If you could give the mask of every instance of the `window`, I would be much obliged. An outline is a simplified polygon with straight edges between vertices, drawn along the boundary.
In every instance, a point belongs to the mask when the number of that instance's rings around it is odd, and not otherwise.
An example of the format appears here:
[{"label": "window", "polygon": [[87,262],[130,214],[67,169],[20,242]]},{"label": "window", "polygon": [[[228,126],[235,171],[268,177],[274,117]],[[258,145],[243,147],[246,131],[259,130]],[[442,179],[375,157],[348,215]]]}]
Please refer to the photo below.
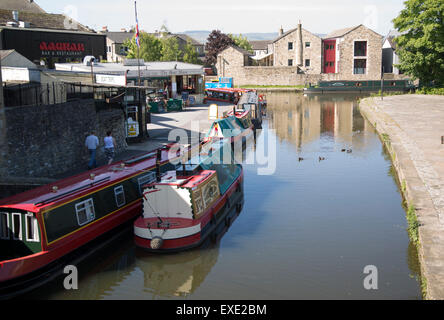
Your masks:
[{"label": "window", "polygon": [[306,48],[310,48],[311,47],[311,43],[309,42],[305,42],[305,46]]},{"label": "window", "polygon": [[293,44],[294,43],[290,42],[288,44],[288,50],[293,50]]},{"label": "window", "polygon": [[12,227],[13,239],[16,240],[22,240],[22,223],[21,214],[19,213],[12,213]]},{"label": "window", "polygon": [[77,216],[77,220],[79,225],[80,226],[84,225],[94,220],[95,218],[95,213],[94,208],[93,199],[89,199],[87,200],[79,203],[75,205],[76,212]]},{"label": "window", "polygon": [[108,46],[108,52],[112,52],[111,46]]},{"label": "window", "polygon": [[305,62],[305,67],[310,67],[310,59],[306,59]]},{"label": "window", "polygon": [[143,190],[142,187],[147,184],[149,184],[155,181],[156,179],[156,173],[154,172],[150,172],[145,175],[141,176],[137,181],[138,181],[138,185],[140,194],[142,194]]},{"label": "window", "polygon": [[366,59],[355,59],[354,61],[354,65],[353,74],[366,74]]},{"label": "window", "polygon": [[354,44],[354,56],[366,56],[367,54],[367,41],[355,41]]},{"label": "window", "polygon": [[38,242],[39,240],[38,227],[38,222],[37,220],[32,213],[28,213],[26,216],[26,240],[29,241],[34,242]]},{"label": "window", "polygon": [[0,239],[9,239],[10,235],[9,234],[9,224],[8,213],[4,212],[1,212],[0,215]]},{"label": "window", "polygon": [[121,207],[121,206],[125,205],[126,201],[125,200],[125,195],[123,186],[119,186],[115,188],[114,187],[115,198],[117,206],[117,207]]},{"label": "window", "polygon": [[288,61],[288,66],[293,66],[293,61],[294,60],[290,59]]}]

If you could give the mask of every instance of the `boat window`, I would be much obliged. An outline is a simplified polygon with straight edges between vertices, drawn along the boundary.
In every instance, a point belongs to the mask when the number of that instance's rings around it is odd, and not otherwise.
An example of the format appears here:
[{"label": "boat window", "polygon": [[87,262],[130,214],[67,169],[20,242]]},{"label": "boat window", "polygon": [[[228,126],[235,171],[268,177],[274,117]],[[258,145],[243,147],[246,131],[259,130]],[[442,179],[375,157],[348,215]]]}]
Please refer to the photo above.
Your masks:
[{"label": "boat window", "polygon": [[86,200],[76,204],[75,208],[76,208],[77,219],[79,226],[85,225],[86,224],[94,220],[95,219],[95,215],[93,199],[92,198],[87,200]]},{"label": "boat window", "polygon": [[27,236],[26,241],[38,242],[39,240],[38,228],[38,224],[37,220],[32,213],[28,213],[26,216],[26,232]]},{"label": "boat window", "polygon": [[125,200],[125,195],[123,186],[119,186],[115,188],[114,187],[115,198],[117,206],[117,207],[121,207],[121,206],[125,205],[126,201]]},{"label": "boat window", "polygon": [[5,212],[1,212],[0,215],[0,239],[9,239],[9,224],[8,213]]},{"label": "boat window", "polygon": [[21,214],[19,213],[12,213],[12,225],[13,229],[12,231],[14,240],[22,240],[22,223]]},{"label": "boat window", "polygon": [[139,192],[141,195],[143,191],[142,189],[143,185],[145,185],[154,182],[156,179],[156,173],[154,172],[150,172],[138,178],[138,184]]}]

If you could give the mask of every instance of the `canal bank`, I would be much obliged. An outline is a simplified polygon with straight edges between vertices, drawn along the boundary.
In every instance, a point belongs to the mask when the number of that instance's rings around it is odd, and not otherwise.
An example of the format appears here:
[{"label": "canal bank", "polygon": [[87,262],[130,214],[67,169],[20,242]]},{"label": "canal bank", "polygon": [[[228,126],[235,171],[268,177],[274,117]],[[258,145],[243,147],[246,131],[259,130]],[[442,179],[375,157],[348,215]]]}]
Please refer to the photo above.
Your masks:
[{"label": "canal bank", "polygon": [[400,95],[387,97],[382,100],[378,98],[368,98],[361,101],[359,107],[361,112],[376,129],[382,141],[390,154],[408,210],[407,217],[410,223],[409,230],[411,237],[417,237],[418,254],[421,268],[423,293],[426,299],[444,299],[444,154],[444,146],[442,142],[444,117],[444,97],[427,95]]}]

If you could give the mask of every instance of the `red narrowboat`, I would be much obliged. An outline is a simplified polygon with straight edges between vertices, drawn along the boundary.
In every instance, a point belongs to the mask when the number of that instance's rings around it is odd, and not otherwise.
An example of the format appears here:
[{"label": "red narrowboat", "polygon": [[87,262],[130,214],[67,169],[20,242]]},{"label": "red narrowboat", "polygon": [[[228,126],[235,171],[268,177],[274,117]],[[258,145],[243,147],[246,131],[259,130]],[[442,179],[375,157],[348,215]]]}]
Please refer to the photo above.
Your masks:
[{"label": "red narrowboat", "polygon": [[135,242],[137,246],[150,251],[161,252],[181,251],[199,246],[211,235],[214,237],[218,236],[214,232],[221,224],[229,225],[242,208],[243,200],[243,172],[242,165],[233,163],[222,163],[224,148],[231,150],[231,145],[223,140],[211,143],[208,155],[202,154],[183,164],[179,164],[176,170],[169,172],[162,177],[161,181],[146,185],[143,189],[143,216],[138,218],[134,224]]},{"label": "red narrowboat", "polygon": [[217,101],[230,103],[237,104],[240,98],[244,93],[252,91],[254,91],[250,89],[232,88],[209,88],[205,89],[205,100],[210,101]]},{"label": "red narrowboat", "polygon": [[[140,215],[142,203],[143,186],[156,180],[156,176],[176,167],[170,163],[171,144],[160,149],[135,158],[102,167],[4,199],[0,200],[0,296],[8,297],[24,283],[36,278],[45,268],[104,234]],[[178,150],[175,155],[181,155]]]}]

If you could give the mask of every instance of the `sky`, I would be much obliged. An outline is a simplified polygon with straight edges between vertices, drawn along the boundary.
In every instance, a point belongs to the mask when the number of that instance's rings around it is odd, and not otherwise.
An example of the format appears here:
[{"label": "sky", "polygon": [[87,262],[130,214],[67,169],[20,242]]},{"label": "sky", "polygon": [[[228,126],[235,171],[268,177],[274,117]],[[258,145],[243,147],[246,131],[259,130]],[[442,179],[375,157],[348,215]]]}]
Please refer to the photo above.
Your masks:
[{"label": "sky", "polygon": [[[300,19],[304,28],[314,33],[327,34],[334,30],[363,24],[384,36],[393,28],[392,21],[404,7],[403,0],[312,0],[305,1],[295,0],[223,0],[219,1],[201,0],[166,0],[162,1],[146,0],[137,0],[139,28],[148,32],[158,31],[164,23],[171,32],[181,32],[193,30],[210,30],[218,29],[225,33],[277,32],[282,25],[284,30],[294,29]],[[98,31],[107,26],[109,31],[118,31],[122,28],[128,28],[135,25],[135,19],[134,0],[35,0],[48,13],[65,13],[81,23]]]}]

